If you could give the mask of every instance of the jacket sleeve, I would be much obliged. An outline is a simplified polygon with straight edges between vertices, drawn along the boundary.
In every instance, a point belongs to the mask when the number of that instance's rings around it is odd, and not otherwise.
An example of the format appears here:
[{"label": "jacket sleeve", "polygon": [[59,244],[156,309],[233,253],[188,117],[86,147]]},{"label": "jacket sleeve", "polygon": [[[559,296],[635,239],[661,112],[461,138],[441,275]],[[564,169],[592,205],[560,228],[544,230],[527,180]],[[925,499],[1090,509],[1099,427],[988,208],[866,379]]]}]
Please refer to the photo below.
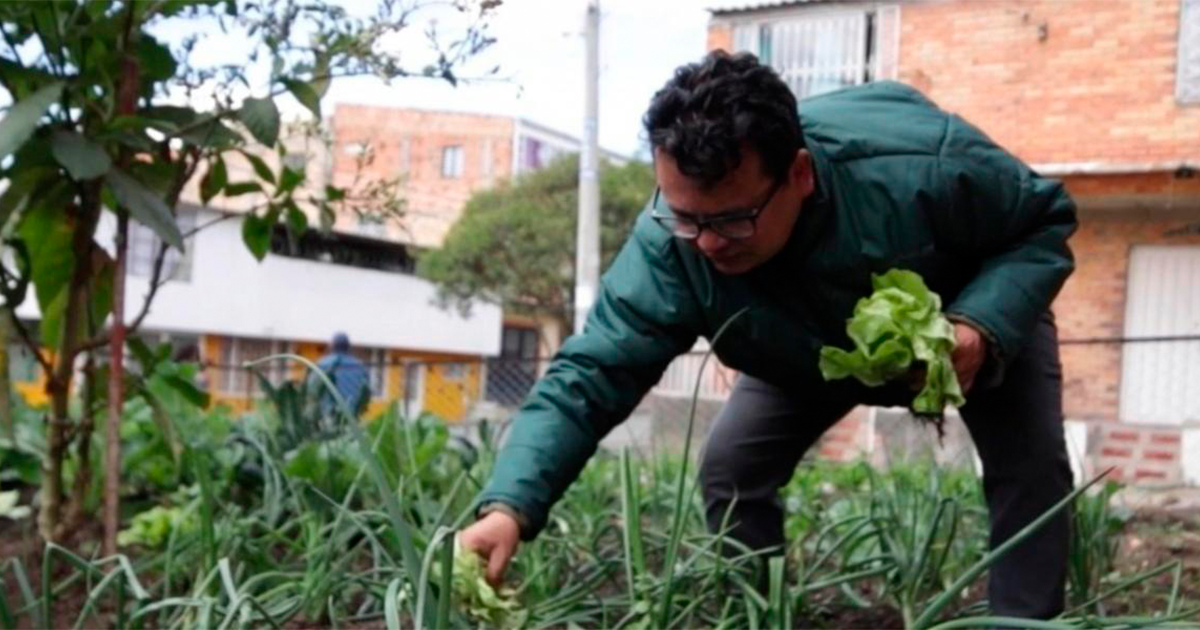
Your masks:
[{"label": "jacket sleeve", "polygon": [[647,391],[656,383],[673,358],[689,349],[696,339],[697,310],[671,240],[652,238],[649,231],[658,229],[643,212],[637,228],[602,279],[599,295],[588,317],[583,333],[568,339],[516,414],[510,433],[499,454],[492,476],[479,500],[479,506],[500,503],[514,508],[522,516],[522,539],[530,540],[545,526],[549,510],[578,475],[597,448],[599,440],[631,413]]},{"label": "jacket sleeve", "polygon": [[1003,367],[1017,353],[1033,329],[1040,314],[1047,310],[1075,266],[1067,241],[1077,226],[1075,204],[1059,181],[1043,178],[966,122],[951,115],[939,158],[948,196],[935,213],[934,228],[939,238],[980,263],[978,273],[946,309],[948,317],[973,323],[991,341],[991,351]]}]

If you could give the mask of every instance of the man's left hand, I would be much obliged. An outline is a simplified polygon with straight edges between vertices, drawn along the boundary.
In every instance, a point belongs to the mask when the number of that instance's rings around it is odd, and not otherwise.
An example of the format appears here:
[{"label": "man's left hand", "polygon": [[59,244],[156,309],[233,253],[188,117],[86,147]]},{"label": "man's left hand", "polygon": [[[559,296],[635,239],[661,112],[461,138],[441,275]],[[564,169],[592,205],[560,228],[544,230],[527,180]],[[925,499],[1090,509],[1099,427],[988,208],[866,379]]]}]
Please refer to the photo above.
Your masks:
[{"label": "man's left hand", "polygon": [[964,394],[968,392],[974,381],[987,356],[987,341],[980,331],[965,323],[955,322],[954,327],[956,342],[951,358],[960,386]]}]

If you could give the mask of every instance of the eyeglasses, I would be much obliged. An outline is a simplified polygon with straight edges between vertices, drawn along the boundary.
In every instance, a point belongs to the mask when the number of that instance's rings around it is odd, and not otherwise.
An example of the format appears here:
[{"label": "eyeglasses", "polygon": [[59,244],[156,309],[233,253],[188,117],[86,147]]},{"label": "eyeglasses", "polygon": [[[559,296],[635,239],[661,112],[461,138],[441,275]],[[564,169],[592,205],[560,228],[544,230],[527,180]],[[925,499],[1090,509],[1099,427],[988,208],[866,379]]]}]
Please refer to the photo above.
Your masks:
[{"label": "eyeglasses", "polygon": [[[688,240],[697,239],[706,228],[727,239],[746,239],[756,232],[756,220],[770,203],[784,182],[781,178],[773,186],[765,201],[752,210],[728,213],[706,217],[690,217],[680,216],[672,212],[668,214],[660,214],[654,211],[650,215],[658,224],[678,238]],[[658,206],[661,189],[656,187],[652,208]]]}]

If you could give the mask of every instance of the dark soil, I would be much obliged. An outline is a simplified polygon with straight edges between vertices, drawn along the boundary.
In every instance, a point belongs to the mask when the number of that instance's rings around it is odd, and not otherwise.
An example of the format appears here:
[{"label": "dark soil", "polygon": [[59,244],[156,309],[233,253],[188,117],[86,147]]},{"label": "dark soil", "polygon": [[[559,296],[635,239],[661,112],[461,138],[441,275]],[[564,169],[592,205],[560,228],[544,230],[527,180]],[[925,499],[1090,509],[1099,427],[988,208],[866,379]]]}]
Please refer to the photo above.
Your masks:
[{"label": "dark soil", "polygon": [[[1183,564],[1176,610],[1180,611],[1200,606],[1200,508],[1141,510],[1127,524],[1115,564],[1124,576],[1131,576],[1176,560]],[[1104,612],[1109,615],[1142,615],[1150,611],[1166,611],[1175,579],[1173,572],[1168,571],[1111,599]],[[1189,620],[1200,622],[1200,613]]]},{"label": "dark soil", "polygon": [[[28,604],[19,586],[11,560],[17,562],[23,567],[35,596],[40,596],[43,567],[43,541],[36,529],[36,523],[32,517],[17,522],[0,518],[0,592],[15,614],[18,629],[32,629],[45,625],[35,623],[40,612],[27,611]],[[52,605],[50,628],[73,628],[88,598],[87,585],[79,579],[76,584],[55,595]],[[97,521],[91,521],[60,544],[86,558],[97,554],[103,526]],[[112,601],[105,601],[91,618],[84,623],[84,627],[111,627]],[[60,584],[76,573],[76,569],[60,559],[52,565],[51,584]]]}]

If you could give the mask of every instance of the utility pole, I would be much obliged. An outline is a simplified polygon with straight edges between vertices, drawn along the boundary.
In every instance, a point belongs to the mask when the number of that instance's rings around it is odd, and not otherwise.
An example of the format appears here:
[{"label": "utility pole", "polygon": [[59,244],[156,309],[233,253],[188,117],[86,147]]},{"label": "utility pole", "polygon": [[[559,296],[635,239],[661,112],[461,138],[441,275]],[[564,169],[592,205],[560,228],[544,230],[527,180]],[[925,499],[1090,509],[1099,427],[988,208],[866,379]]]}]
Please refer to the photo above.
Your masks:
[{"label": "utility pole", "polygon": [[598,175],[599,163],[598,131],[599,35],[599,0],[588,0],[586,19],[586,37],[585,110],[583,145],[580,159],[579,182],[579,199],[577,231],[574,333],[582,332],[587,314],[596,298],[599,284],[600,260],[600,201]]}]

